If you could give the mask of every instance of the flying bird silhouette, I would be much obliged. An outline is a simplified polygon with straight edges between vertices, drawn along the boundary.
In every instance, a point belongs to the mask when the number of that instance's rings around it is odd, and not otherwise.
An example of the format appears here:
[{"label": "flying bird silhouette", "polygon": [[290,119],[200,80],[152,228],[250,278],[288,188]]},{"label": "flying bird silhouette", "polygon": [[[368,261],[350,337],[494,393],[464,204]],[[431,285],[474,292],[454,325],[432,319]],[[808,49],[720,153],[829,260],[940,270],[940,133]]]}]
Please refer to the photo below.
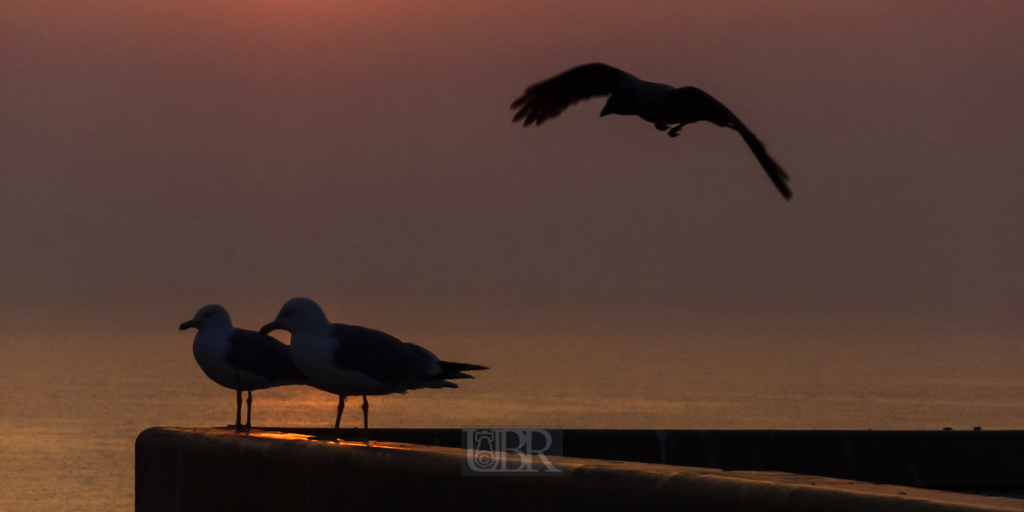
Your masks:
[{"label": "flying bird silhouette", "polygon": [[569,107],[589,98],[610,96],[600,114],[636,115],[654,124],[656,129],[668,132],[669,136],[676,137],[683,126],[699,121],[708,121],[722,127],[731,128],[740,134],[779,191],[788,200],[792,194],[787,184],[788,175],[768,154],[764,146],[750,130],[727,108],[709,94],[695,87],[674,88],[668,85],[645,81],[614,67],[599,63],[594,63],[576,67],[549,79],[530,86],[521,97],[511,104],[511,109],[518,109],[512,122],[523,121],[523,126],[538,125],[559,115]]}]

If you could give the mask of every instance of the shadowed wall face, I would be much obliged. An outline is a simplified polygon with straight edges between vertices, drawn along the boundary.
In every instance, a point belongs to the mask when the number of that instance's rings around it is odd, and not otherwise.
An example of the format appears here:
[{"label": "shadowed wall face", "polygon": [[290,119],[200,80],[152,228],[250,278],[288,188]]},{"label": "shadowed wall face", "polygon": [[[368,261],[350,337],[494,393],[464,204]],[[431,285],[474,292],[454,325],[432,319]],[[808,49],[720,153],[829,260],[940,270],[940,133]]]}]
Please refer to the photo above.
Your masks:
[{"label": "shadowed wall face", "polygon": [[[93,2],[83,6],[44,1],[4,6],[0,23],[5,74],[0,80],[0,227],[5,331],[101,326],[109,310],[141,328],[175,324],[198,306],[215,300],[260,320],[291,295],[310,295],[352,322],[442,322],[491,329],[559,330],[567,325],[652,325],[685,333],[699,325],[844,332],[862,325],[1020,334],[1022,190],[1024,40],[1016,26],[1024,11],[1017,3],[875,2],[824,5],[814,2],[560,2],[267,2]],[[602,101],[590,101],[535,130],[512,126],[507,105],[528,85],[590,60],[608,62],[646,79],[707,89],[737,113],[792,175],[792,203],[780,200],[737,135],[712,126],[690,125],[674,140],[636,119],[596,117]]]}]

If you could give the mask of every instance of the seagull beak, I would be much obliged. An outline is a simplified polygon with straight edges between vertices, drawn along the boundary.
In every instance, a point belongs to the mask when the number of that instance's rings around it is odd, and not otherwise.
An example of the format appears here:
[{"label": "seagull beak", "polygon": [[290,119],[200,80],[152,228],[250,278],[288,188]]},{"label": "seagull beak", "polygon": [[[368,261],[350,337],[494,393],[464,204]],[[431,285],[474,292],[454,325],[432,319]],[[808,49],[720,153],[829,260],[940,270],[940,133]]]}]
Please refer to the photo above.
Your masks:
[{"label": "seagull beak", "polygon": [[259,331],[259,333],[265,335],[273,331],[281,328],[277,322],[272,322],[263,326]]},{"label": "seagull beak", "polygon": [[191,328],[197,328],[198,330],[198,324],[194,320],[190,320],[183,323],[179,326],[179,330],[185,330]]}]

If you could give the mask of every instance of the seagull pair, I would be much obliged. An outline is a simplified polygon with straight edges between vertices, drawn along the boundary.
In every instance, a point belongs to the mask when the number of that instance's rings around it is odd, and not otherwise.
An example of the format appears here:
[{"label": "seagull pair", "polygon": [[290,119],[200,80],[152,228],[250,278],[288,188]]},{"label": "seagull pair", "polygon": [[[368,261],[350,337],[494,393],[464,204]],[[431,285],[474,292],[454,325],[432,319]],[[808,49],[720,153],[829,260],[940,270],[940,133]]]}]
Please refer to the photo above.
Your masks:
[{"label": "seagull pair", "polygon": [[609,97],[600,115],[635,115],[654,124],[656,129],[667,132],[670,137],[677,137],[683,126],[700,121],[708,121],[716,125],[732,129],[739,133],[780,193],[788,200],[792,195],[787,183],[788,175],[768,154],[764,146],[750,130],[726,107],[706,92],[694,87],[675,88],[668,85],[645,81],[611,66],[599,63],[594,63],[576,67],[556,76],[527,88],[524,94],[512,104],[512,109],[518,109],[512,121],[523,121],[524,126],[539,125],[559,115],[569,107],[589,98],[605,96]]},{"label": "seagull pair", "polygon": [[[368,395],[385,395],[425,388],[455,388],[459,386],[447,380],[473,378],[466,371],[487,370],[486,366],[442,361],[430,351],[417,345],[403,342],[381,331],[358,326],[330,323],[320,306],[310,299],[296,298],[287,302],[274,320],[256,332],[234,328],[225,309],[214,304],[199,310],[193,319],[180,325],[180,329],[198,328],[192,348],[197,361],[206,375],[219,384],[237,391],[236,429],[250,428],[251,391],[280,385],[306,384],[339,396],[339,400],[334,428],[337,435],[346,395],[363,395],[364,429],[368,436]],[[249,413],[244,427],[240,424],[241,394],[243,390],[248,392]],[[279,329],[289,331],[292,335],[290,347],[266,334]]]}]

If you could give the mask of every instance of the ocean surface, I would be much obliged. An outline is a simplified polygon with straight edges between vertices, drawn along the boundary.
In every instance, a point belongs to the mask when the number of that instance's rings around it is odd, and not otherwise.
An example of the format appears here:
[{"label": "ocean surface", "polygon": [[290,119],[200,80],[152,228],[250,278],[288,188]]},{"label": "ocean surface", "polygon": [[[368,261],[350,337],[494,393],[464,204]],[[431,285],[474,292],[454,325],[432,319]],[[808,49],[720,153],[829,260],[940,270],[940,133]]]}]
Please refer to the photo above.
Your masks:
[{"label": "ocean surface", "polygon": [[[609,337],[605,339],[500,338],[467,340],[413,339],[446,359],[492,366],[473,380],[460,382],[460,389],[423,390],[400,396],[371,398],[371,427],[455,427],[478,424],[560,425],[569,428],[773,429],[971,429],[1017,429],[1024,426],[1024,353],[1012,339],[957,337],[903,339],[895,335],[856,339],[825,337],[802,339],[694,339]],[[234,393],[207,380],[191,358],[191,333],[175,332],[160,336],[0,338],[0,511],[125,511],[133,509],[133,443],[138,433],[151,426],[222,426],[234,422]],[[327,427],[333,422],[335,398],[305,387],[286,387],[254,393],[253,423],[257,426]],[[362,424],[356,397],[342,420],[345,427]]]}]

